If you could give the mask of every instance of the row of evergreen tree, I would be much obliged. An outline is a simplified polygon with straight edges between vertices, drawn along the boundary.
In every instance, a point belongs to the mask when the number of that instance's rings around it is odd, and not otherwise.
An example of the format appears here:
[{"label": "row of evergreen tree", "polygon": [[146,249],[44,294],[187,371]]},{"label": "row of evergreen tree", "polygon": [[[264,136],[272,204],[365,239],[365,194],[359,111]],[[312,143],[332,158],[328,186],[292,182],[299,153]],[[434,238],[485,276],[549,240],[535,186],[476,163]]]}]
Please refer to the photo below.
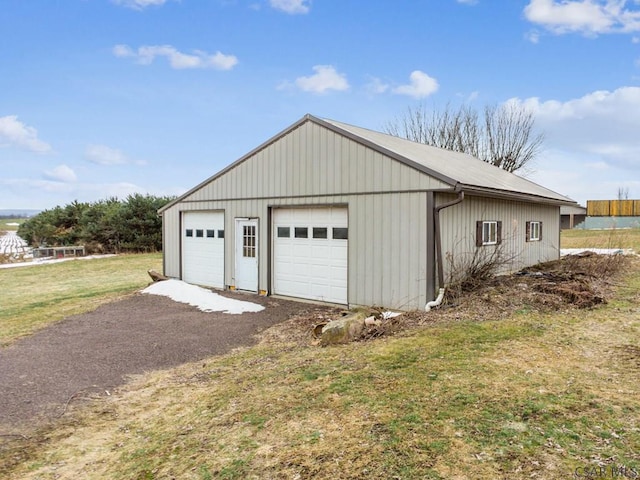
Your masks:
[{"label": "row of evergreen tree", "polygon": [[115,198],[89,203],[75,201],[65,206],[58,206],[52,209],[45,210],[21,223],[17,233],[33,247],[84,245],[88,253],[120,253],[153,252],[162,250],[162,222],[156,211],[174,198],[135,194],[128,196],[125,201]]}]

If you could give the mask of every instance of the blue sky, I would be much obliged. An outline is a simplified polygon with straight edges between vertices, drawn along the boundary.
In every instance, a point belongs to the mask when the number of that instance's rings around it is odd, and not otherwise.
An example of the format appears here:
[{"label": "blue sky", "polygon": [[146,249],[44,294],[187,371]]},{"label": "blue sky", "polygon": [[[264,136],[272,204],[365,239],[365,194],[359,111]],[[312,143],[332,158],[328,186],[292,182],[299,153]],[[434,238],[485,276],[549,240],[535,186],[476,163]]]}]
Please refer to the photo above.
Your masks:
[{"label": "blue sky", "polygon": [[308,113],[377,130],[421,104],[436,109],[464,104],[477,108],[509,102],[524,104],[536,114],[536,127],[545,134],[544,148],[527,177],[580,202],[617,197],[618,188],[627,188],[630,198],[640,198],[640,0],[402,0],[88,0],[42,1],[0,0],[0,166],[0,209],[44,209],[77,201],[92,201],[135,193],[173,195],[185,192]]}]

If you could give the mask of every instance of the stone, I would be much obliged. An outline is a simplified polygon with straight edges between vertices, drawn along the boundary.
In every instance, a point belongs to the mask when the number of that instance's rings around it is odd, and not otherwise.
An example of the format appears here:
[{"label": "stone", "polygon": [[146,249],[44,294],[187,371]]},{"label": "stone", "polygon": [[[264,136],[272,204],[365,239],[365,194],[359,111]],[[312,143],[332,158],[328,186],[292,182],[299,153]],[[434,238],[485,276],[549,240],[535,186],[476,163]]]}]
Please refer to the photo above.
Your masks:
[{"label": "stone", "polygon": [[366,316],[365,312],[357,311],[349,314],[339,319],[333,320],[328,323],[322,328],[321,337],[321,345],[346,344],[361,337],[365,327],[365,320]]}]

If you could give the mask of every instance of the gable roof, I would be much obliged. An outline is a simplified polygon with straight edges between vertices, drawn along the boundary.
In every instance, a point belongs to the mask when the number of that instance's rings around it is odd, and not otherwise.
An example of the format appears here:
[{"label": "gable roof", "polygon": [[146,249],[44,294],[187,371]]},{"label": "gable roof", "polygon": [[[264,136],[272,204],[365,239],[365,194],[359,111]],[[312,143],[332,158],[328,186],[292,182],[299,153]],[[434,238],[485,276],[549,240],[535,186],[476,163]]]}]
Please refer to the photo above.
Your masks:
[{"label": "gable roof", "polygon": [[516,175],[482,161],[470,155],[426,145],[383,133],[327,119],[322,119],[308,114],[231,164],[158,210],[161,213],[202,187],[218,178],[245,161],[261,150],[274,143],[306,122],[313,122],[363,145],[450,185],[454,191],[463,190],[467,193],[485,196],[498,197],[563,205],[575,205],[576,201]]},{"label": "gable roof", "polygon": [[413,164],[415,168],[448,184],[458,190],[464,190],[468,193],[496,196],[519,197],[525,196],[528,201],[536,200],[562,204],[577,204],[574,200],[517,175],[506,171],[469,155],[423,144],[387,134],[326,119],[318,120],[326,125],[342,131],[355,140],[365,141],[368,146],[405,163]]}]

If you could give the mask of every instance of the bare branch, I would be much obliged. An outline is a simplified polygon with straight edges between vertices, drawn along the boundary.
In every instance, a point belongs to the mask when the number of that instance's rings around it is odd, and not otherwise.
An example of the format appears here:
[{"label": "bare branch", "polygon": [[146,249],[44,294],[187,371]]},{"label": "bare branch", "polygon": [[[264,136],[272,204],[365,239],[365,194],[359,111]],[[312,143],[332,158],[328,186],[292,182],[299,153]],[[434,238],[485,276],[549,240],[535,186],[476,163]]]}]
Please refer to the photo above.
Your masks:
[{"label": "bare branch", "polygon": [[430,115],[423,103],[415,108],[409,107],[405,115],[386,125],[385,131],[390,134],[437,147],[469,154],[486,162],[508,171],[513,172],[525,167],[540,153],[544,137],[534,133],[534,114],[523,107],[508,103],[499,107],[493,106],[485,107],[482,121],[478,112],[470,107],[465,105],[453,110],[449,104],[441,111],[433,110]]}]

